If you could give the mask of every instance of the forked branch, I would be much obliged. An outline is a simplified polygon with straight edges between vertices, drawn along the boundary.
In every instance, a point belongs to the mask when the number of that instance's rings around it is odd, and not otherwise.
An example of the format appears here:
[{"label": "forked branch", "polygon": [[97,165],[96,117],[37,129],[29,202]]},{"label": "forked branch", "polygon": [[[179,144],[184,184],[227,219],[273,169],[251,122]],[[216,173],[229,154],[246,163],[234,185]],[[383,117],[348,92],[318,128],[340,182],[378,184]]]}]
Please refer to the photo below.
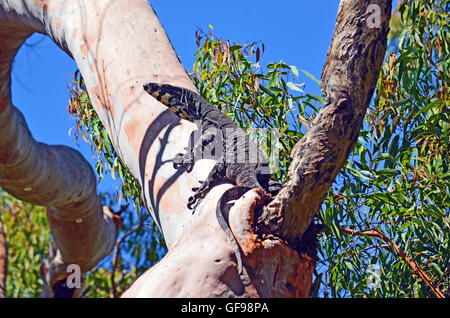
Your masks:
[{"label": "forked branch", "polygon": [[295,146],[290,154],[293,160],[288,173],[289,181],[271,203],[266,207],[262,218],[264,231],[277,234],[291,243],[295,242],[305,231],[320,207],[330,187],[349,156],[358,138],[364,116],[371,99],[386,50],[392,0],[375,0],[370,2],[363,0],[342,0],[339,9],[334,33],[322,74],[322,89],[327,97],[325,105],[316,118],[311,129],[307,133]]}]

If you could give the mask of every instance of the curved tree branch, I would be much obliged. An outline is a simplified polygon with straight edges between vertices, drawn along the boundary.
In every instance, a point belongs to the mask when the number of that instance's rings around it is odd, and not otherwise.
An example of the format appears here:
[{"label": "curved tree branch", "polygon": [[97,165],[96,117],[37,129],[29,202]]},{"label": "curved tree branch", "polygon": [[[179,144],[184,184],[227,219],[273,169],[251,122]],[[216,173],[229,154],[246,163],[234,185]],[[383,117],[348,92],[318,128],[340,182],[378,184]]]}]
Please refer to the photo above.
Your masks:
[{"label": "curved tree branch", "polygon": [[[164,239],[170,249],[183,232],[190,231],[187,225],[196,217],[186,207],[193,186],[206,177],[213,164],[212,160],[203,160],[196,165],[193,172],[188,174],[174,170],[170,160],[188,144],[190,134],[196,127],[193,123],[181,120],[143,90],[143,84],[150,82],[168,83],[195,91],[195,88],[173,49],[159,21],[146,0],[76,1],[54,0],[0,0],[2,45],[0,49],[0,112],[17,120],[21,117],[10,103],[10,68],[15,54],[26,38],[34,32],[40,32],[49,35],[58,46],[74,58],[83,77],[93,105],[109,134],[114,146],[122,161],[142,186],[145,204],[164,235]],[[25,199],[25,192],[41,190],[33,199],[44,199],[42,185],[26,182],[19,182],[17,187],[5,187],[15,195]],[[227,253],[228,242],[225,236],[214,236],[214,240],[224,259],[233,258]],[[191,261],[197,264],[199,271],[208,266],[204,263],[215,263],[211,256],[199,263],[194,254],[190,254]],[[49,215],[56,222],[50,222],[54,228],[61,223],[54,208],[50,208]],[[72,228],[62,232],[61,239],[69,242]],[[212,211],[218,199],[211,203],[211,195],[204,200]],[[47,147],[40,145],[54,158],[59,157]],[[163,282],[166,276],[172,274],[168,272],[156,278]],[[220,266],[233,266],[229,261]],[[220,227],[217,221],[213,224],[219,231]],[[39,160],[46,160],[43,154]],[[221,278],[214,275],[213,279]]]},{"label": "curved tree branch", "polygon": [[[52,234],[62,258],[58,265],[53,264],[51,274],[45,277],[50,290],[55,283],[67,277],[66,268],[68,264],[77,264],[82,272],[86,272],[111,251],[114,244],[117,233],[113,215],[104,212],[96,192],[96,178],[92,168],[79,152],[64,146],[50,146],[34,140],[20,111],[11,104],[10,74],[11,64],[17,51],[24,41],[32,32],[32,28],[21,23],[20,19],[15,21],[5,17],[5,3],[0,4],[0,136],[0,184],[3,189],[21,200],[40,205],[47,206],[47,214]],[[51,292],[47,295],[53,296]]]},{"label": "curved tree branch", "polygon": [[0,114],[0,133],[3,137],[0,141],[0,183],[2,188],[17,198],[34,204],[47,206],[47,214],[53,237],[67,264],[78,264],[84,272],[93,266],[112,249],[116,235],[116,230],[112,215],[104,213],[96,192],[96,178],[90,165],[78,152],[68,147],[60,146],[49,146],[45,144],[36,142],[28,131],[24,118],[17,108],[10,105]]},{"label": "curved tree branch", "polygon": [[[344,165],[356,142],[362,125],[363,118],[372,97],[386,49],[392,1],[388,0],[343,0],[340,5],[335,30],[322,73],[322,89],[327,97],[325,106],[320,112],[313,123],[313,127],[307,133],[294,147],[291,154],[293,160],[288,173],[289,180],[272,202],[266,208],[262,216],[265,232],[276,233],[281,237],[293,243],[298,240],[308,227],[340,170]],[[378,10],[374,13],[371,8]]]}]

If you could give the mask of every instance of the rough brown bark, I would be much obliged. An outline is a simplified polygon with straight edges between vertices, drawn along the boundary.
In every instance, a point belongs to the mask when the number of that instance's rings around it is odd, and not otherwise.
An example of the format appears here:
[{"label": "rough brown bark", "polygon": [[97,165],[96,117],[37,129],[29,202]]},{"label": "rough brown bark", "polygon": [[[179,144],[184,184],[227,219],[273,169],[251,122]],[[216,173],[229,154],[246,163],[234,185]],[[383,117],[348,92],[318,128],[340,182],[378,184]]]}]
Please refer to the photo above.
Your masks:
[{"label": "rough brown bark", "polygon": [[[345,163],[357,140],[365,113],[372,97],[386,49],[392,1],[388,0],[342,0],[339,9],[334,33],[323,70],[321,88],[327,97],[325,105],[316,118],[310,130],[294,147],[291,154],[293,160],[288,173],[289,180],[273,201],[266,207],[262,217],[264,231],[276,234],[292,243],[299,239],[311,223],[335,178]],[[373,26],[373,12],[369,10],[369,5],[377,5],[379,9],[379,27]]]},{"label": "rough brown bark", "polygon": [[6,238],[5,234],[3,230],[3,225],[1,221],[0,222],[0,298],[2,298],[6,297],[6,283],[8,267],[8,251]]}]

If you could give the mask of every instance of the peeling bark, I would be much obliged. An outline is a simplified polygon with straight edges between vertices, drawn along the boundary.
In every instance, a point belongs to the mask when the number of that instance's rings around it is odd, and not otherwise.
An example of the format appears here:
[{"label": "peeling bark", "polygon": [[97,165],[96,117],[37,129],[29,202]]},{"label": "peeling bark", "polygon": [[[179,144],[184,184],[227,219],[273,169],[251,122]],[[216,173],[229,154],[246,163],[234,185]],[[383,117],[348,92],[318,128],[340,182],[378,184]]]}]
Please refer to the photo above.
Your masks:
[{"label": "peeling bark", "polygon": [[223,242],[227,241],[226,235],[221,229],[212,210],[223,192],[231,187],[229,185],[220,185],[211,190],[211,201],[202,203],[198,216],[172,246],[167,255],[158,263],[138,278],[128,290],[123,293],[121,297],[227,297],[309,297],[311,284],[312,272],[315,266],[314,260],[304,254],[300,258],[296,251],[288,246],[285,242],[273,236],[261,237],[254,233],[252,221],[256,208],[264,202],[264,195],[259,189],[251,190],[236,202],[229,212],[230,226],[242,249],[244,266],[242,275],[238,274],[234,251],[231,246],[227,246],[224,254]]},{"label": "peeling bark", "polygon": [[[12,58],[24,39],[33,32],[45,33],[75,60],[83,76],[94,107],[107,130],[119,156],[142,186],[145,204],[160,229],[169,248],[168,254],[157,264],[136,280],[122,296],[129,297],[306,297],[310,295],[312,274],[315,264],[314,256],[292,244],[307,228],[335,177],[347,158],[358,135],[364,113],[372,93],[384,53],[391,3],[387,0],[372,1],[382,7],[381,29],[368,29],[365,25],[367,1],[342,1],[333,40],[324,69],[322,89],[328,94],[327,105],[319,115],[309,133],[297,144],[292,153],[294,160],[290,170],[291,179],[264,211],[261,224],[255,224],[255,216],[266,203],[267,196],[259,190],[252,190],[235,202],[228,215],[230,226],[243,251],[244,274],[239,275],[234,252],[214,214],[219,197],[233,185],[223,183],[211,190],[193,214],[186,208],[192,187],[206,178],[214,163],[210,160],[199,160],[189,174],[172,169],[171,159],[187,145],[195,125],[175,116],[166,107],[144,92],[142,85],[148,82],[164,83],[196,90],[178,59],[163,28],[146,0],[76,1],[52,0],[0,0],[0,16],[13,25],[4,34],[4,56],[0,56],[0,83],[3,89],[0,101],[0,111],[18,114],[9,104],[9,75]],[[56,210],[49,209],[50,222],[56,229],[59,221]],[[63,230],[61,240],[71,240]]]},{"label": "peeling bark", "polygon": [[[335,30],[323,70],[321,87],[327,98],[325,106],[320,112],[313,123],[312,128],[295,146],[290,154],[293,160],[288,173],[289,180],[277,196],[266,208],[262,216],[264,231],[277,234],[292,243],[299,239],[311,223],[334,180],[350,154],[358,138],[364,116],[371,99],[386,50],[392,1],[388,0],[367,1],[363,0],[343,0],[339,8]],[[380,10],[379,28],[372,26],[373,13],[369,10],[368,5],[377,5]]]}]

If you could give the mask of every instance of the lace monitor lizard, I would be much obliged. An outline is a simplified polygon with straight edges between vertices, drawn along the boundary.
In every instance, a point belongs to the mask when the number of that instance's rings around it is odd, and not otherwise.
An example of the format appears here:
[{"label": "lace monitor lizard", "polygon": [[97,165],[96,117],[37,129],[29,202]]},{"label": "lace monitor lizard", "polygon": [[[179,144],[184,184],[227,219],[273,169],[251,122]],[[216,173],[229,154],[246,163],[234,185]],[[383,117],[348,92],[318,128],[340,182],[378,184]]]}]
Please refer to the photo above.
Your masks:
[{"label": "lace monitor lizard", "polygon": [[[242,262],[239,247],[223,215],[223,208],[227,202],[237,199],[247,191],[253,188],[262,188],[272,194],[276,193],[281,188],[280,184],[271,180],[267,161],[254,142],[250,140],[246,132],[225,114],[209,103],[198,94],[187,89],[167,84],[148,83],[144,85],[145,91],[167,107],[175,114],[181,118],[196,123],[201,133],[201,137],[196,142],[193,147],[187,149],[185,154],[178,153],[173,160],[174,169],[182,167],[189,173],[192,169],[196,160],[201,159],[204,152],[207,148],[214,148],[218,157],[217,163],[199,187],[191,188],[194,193],[188,200],[188,208],[194,210],[210,189],[222,182],[232,182],[237,186],[229,189],[221,196],[216,209],[216,215],[220,225],[230,238],[237,259],[239,273],[242,273]],[[221,147],[222,152],[218,151]]]}]

